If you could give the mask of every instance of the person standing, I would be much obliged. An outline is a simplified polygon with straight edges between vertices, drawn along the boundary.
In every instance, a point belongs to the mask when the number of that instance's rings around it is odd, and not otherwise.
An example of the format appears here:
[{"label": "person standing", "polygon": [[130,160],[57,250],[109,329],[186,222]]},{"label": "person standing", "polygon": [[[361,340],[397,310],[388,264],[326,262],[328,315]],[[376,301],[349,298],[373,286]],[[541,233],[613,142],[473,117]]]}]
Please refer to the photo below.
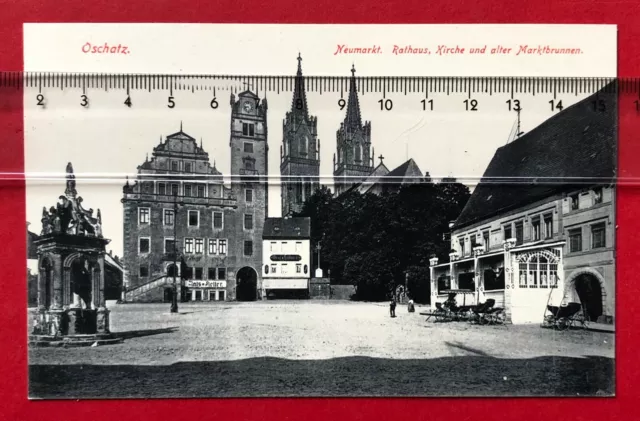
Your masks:
[{"label": "person standing", "polygon": [[395,297],[393,297],[390,304],[390,315],[392,318],[396,317],[395,313],[396,303]]}]

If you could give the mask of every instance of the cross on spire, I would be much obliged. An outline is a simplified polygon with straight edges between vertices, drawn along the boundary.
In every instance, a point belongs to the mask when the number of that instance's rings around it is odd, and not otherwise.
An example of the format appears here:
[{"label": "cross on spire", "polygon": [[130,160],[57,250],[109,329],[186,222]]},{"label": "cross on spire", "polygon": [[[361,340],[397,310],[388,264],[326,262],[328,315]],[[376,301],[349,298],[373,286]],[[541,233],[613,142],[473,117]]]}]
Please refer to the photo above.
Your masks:
[{"label": "cross on spire", "polygon": [[384,156],[382,154],[378,157],[380,160],[380,164],[384,164],[383,163]]}]

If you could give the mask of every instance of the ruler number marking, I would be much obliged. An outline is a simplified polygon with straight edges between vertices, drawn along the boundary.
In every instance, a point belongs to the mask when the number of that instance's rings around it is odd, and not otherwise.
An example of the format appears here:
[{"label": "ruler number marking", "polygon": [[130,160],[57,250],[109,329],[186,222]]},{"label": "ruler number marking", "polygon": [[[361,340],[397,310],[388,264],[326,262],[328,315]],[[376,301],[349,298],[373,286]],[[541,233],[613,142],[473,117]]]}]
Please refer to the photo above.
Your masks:
[{"label": "ruler number marking", "polygon": [[126,101],[125,99],[124,104],[130,108],[131,108],[132,104],[130,96],[127,96]]},{"label": "ruler number marking", "polygon": [[434,109],[434,104],[433,99],[428,100],[426,99],[422,99],[421,102],[423,111],[426,111],[427,109],[427,108],[431,111],[435,110]]},{"label": "ruler number marking", "polygon": [[388,111],[392,110],[393,106],[393,103],[391,99],[382,99],[377,102],[380,104],[380,109],[381,111],[385,110]]},{"label": "ruler number marking", "polygon": [[509,111],[521,111],[522,109],[520,105],[520,101],[517,99],[511,99],[506,101],[508,108]]},{"label": "ruler number marking", "polygon": [[557,101],[557,102],[554,100],[550,100],[549,103],[551,107],[551,111],[559,111],[563,110],[562,100]]},{"label": "ruler number marking", "polygon": [[210,103],[210,107],[213,109],[217,109],[219,105],[215,96],[211,101]]},{"label": "ruler number marking", "polygon": [[36,96],[37,104],[39,106],[45,107],[44,99],[45,100],[44,96],[40,93]]},{"label": "ruler number marking", "polygon": [[344,109],[346,105],[346,101],[345,100],[341,98],[338,102],[338,106],[340,107],[340,110],[343,110]]},{"label": "ruler number marking", "polygon": [[89,103],[89,101],[87,95],[83,94],[82,96],[81,94],[81,100],[80,105],[85,108],[88,107]]},{"label": "ruler number marking", "polygon": [[168,98],[168,102],[167,107],[171,109],[175,108],[175,101],[173,96],[169,96]]},{"label": "ruler number marking", "polygon": [[474,99],[468,99],[463,101],[464,105],[465,103],[465,110],[468,111],[478,111],[477,105],[478,107],[478,101]]}]

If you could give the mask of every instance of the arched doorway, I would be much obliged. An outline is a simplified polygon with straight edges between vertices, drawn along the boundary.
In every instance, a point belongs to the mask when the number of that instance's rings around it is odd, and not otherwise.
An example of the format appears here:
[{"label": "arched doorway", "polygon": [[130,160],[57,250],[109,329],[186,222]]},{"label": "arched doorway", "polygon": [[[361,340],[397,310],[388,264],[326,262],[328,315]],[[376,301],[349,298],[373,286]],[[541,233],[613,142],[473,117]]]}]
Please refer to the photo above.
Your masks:
[{"label": "arched doorway", "polygon": [[179,275],[175,265],[173,264],[169,264],[166,269],[166,271],[167,277],[171,277],[171,278],[175,276],[178,277]]},{"label": "arched doorway", "polygon": [[77,294],[82,301],[83,306],[88,309],[91,308],[91,300],[92,286],[91,277],[92,271],[88,260],[81,258],[76,258],[71,265],[70,288],[70,302],[74,304],[74,294]]},{"label": "arched doorway", "polygon": [[586,313],[586,317],[593,322],[597,321],[598,317],[603,315],[602,289],[598,278],[592,274],[588,273],[581,273],[574,279],[573,284],[579,298]]},{"label": "arched doorway", "polygon": [[257,273],[252,267],[243,267],[238,272],[236,276],[236,299],[239,301],[255,301],[257,297]]}]

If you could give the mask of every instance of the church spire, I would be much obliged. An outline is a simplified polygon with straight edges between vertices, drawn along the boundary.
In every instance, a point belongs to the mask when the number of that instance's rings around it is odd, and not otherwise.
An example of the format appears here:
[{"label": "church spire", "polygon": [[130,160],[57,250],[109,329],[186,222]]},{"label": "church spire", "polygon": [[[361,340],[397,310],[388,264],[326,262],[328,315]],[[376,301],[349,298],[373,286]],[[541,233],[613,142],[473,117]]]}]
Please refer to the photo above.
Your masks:
[{"label": "church spire", "polygon": [[292,113],[295,115],[299,115],[303,116],[305,120],[309,120],[309,116],[308,111],[306,95],[304,79],[302,72],[301,64],[302,60],[300,53],[297,58],[298,62],[297,72],[294,83],[294,91],[292,101]]},{"label": "church spire", "polygon": [[355,67],[353,64],[351,71],[352,75],[350,80],[349,95],[348,99],[346,116],[344,121],[345,129],[352,132],[363,126],[362,123],[359,105],[359,101],[358,97],[356,80],[355,75]]}]

